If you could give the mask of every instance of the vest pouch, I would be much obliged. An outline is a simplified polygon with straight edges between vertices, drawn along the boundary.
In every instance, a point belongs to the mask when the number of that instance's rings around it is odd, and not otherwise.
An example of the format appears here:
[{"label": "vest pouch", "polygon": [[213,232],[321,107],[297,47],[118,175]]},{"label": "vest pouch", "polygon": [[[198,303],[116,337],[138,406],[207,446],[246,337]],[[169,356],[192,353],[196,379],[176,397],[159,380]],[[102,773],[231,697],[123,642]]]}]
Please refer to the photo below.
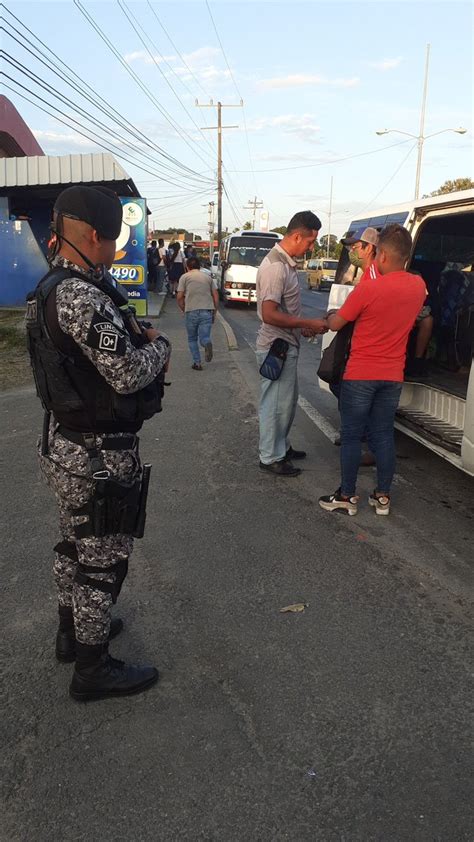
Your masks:
[{"label": "vest pouch", "polygon": [[153,415],[162,411],[162,400],[164,393],[164,372],[161,372],[152,383],[142,389],[139,394],[140,406],[141,412],[145,420],[150,419]]}]

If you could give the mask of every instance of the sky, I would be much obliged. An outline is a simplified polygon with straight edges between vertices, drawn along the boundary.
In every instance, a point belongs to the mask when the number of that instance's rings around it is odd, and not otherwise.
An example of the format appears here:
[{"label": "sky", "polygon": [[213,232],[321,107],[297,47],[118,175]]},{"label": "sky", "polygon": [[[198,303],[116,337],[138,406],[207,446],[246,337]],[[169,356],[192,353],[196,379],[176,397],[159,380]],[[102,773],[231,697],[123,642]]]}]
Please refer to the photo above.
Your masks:
[{"label": "sky", "polygon": [[[239,126],[223,130],[224,199],[223,224],[231,230],[252,218],[252,211],[244,208],[255,196],[269,213],[270,227],[287,224],[294,212],[311,208],[322,220],[321,234],[327,233],[331,208],[331,232],[341,237],[354,217],[413,198],[427,43],[431,45],[424,135],[442,132],[424,142],[420,194],[437,189],[447,179],[472,176],[473,12],[471,3],[429,0],[388,2],[252,2],[131,0],[34,2],[8,1],[4,5],[34,34],[30,35],[6,11],[3,18],[26,37],[26,42],[6,26],[24,46],[3,33],[3,47],[16,63],[1,62],[9,88],[4,89],[48,155],[111,150],[147,200],[154,228],[184,227],[204,237],[207,231],[208,203],[216,200],[216,131],[208,127],[216,126],[216,109],[196,107],[196,103],[223,102],[222,112],[224,125]],[[72,75],[72,86],[54,70],[49,47]],[[113,110],[106,117],[97,107],[104,99]],[[46,53],[45,64],[39,62],[33,44]],[[34,95],[42,96],[47,114],[38,109]],[[387,128],[413,136],[396,133],[378,136],[375,131]],[[469,131],[463,135],[444,131],[462,126]],[[87,101],[78,88],[88,84]],[[109,40],[109,48],[93,25]],[[78,115],[73,104],[86,111]]]}]

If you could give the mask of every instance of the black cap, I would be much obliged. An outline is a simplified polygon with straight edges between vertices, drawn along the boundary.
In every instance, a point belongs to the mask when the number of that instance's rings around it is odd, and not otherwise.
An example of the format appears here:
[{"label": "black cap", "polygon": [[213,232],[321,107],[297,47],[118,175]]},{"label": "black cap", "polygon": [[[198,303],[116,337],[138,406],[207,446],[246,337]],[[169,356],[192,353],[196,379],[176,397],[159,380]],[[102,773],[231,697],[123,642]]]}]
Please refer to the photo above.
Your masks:
[{"label": "black cap", "polygon": [[119,198],[113,190],[100,186],[73,186],[63,191],[58,197],[54,206],[54,212],[63,216],[85,222],[91,226],[103,239],[116,240],[120,233],[122,222],[122,206]]}]

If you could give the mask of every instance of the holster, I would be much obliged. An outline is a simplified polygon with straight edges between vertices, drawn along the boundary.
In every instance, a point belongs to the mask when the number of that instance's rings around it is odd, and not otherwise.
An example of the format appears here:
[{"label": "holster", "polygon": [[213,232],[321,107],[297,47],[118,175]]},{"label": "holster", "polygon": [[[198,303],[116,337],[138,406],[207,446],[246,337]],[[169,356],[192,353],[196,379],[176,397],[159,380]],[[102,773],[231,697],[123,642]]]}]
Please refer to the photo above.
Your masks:
[{"label": "holster", "polygon": [[97,480],[93,495],[87,503],[73,511],[74,517],[87,517],[85,521],[74,526],[75,535],[77,539],[93,536],[98,537],[115,534],[131,535],[135,537],[143,537],[146,514],[146,506],[151,466],[144,465],[140,479],[131,486],[125,486],[113,480]]}]

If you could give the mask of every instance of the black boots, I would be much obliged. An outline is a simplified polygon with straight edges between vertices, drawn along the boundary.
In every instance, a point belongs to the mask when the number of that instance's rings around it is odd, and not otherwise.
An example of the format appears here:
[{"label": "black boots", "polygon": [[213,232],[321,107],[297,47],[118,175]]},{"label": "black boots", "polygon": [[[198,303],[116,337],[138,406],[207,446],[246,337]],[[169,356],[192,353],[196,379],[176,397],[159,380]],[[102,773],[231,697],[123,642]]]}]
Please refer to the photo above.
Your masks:
[{"label": "black boots", "polygon": [[154,684],[159,678],[158,670],[150,666],[139,666],[129,665],[110,656],[107,650],[108,644],[92,646],[76,642],[76,662],[75,669],[70,687],[70,694],[76,701],[86,701],[109,697],[128,695],[141,692]]},{"label": "black boots", "polygon": [[[69,663],[74,661],[76,657],[76,643],[72,608],[59,605],[59,627],[56,638],[56,657],[60,662]],[[109,640],[117,636],[123,630],[123,621],[117,618],[111,620],[109,636]]]}]

